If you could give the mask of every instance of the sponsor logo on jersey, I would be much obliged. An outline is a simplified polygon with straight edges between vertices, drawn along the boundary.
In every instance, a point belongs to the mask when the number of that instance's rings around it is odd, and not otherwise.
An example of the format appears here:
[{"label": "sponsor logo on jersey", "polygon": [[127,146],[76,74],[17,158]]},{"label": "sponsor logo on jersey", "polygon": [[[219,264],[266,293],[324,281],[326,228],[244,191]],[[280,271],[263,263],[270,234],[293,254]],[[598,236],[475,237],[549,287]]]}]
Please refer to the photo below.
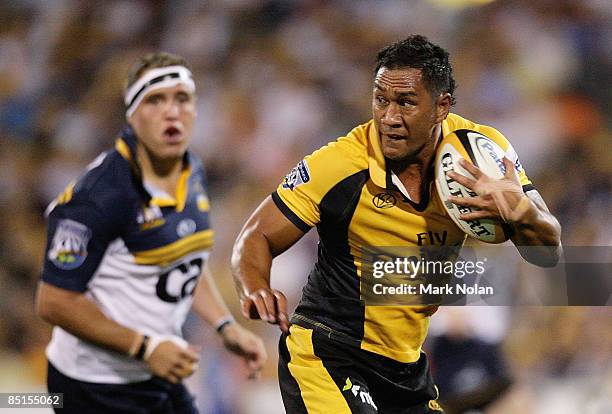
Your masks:
[{"label": "sponsor logo on jersey", "polygon": [[361,386],[356,384],[353,384],[349,377],[347,377],[345,384],[342,390],[344,392],[350,390],[354,397],[359,397],[362,403],[367,404],[371,406],[378,411],[378,409],[373,400],[369,392],[369,391]]},{"label": "sponsor logo on jersey", "polygon": [[415,236],[417,240],[417,244],[420,246],[427,245],[445,245],[447,239],[448,233],[446,229],[442,232],[436,232],[430,231],[418,233]]},{"label": "sponsor logo on jersey", "polygon": [[178,223],[176,230],[178,236],[180,237],[184,237],[188,235],[193,234],[195,231],[197,226],[194,220],[190,219],[191,218],[187,218],[182,220]]},{"label": "sponsor logo on jersey", "polygon": [[91,230],[86,226],[78,222],[68,219],[64,219],[59,221],[48,253],[48,257],[51,262],[60,269],[69,270],[79,267],[85,260],[87,256],[87,245],[91,237]]},{"label": "sponsor logo on jersey", "polygon": [[302,184],[306,183],[310,181],[310,173],[307,165],[305,160],[303,160],[298,163],[298,165],[291,170],[290,173],[286,175],[282,183],[282,187],[292,190],[296,187]]},{"label": "sponsor logo on jersey", "polygon": [[197,258],[186,263],[182,263],[162,274],[160,276],[156,285],[156,293],[158,298],[163,301],[169,303],[177,303],[185,298],[193,295],[197,282],[202,270],[204,261],[200,258]]},{"label": "sponsor logo on jersey", "polygon": [[165,219],[163,218],[163,214],[159,206],[154,205],[152,206],[146,206],[138,213],[137,218],[137,222],[141,231],[148,230],[159,226],[165,224]]},{"label": "sponsor logo on jersey", "polygon": [[385,209],[393,207],[396,205],[397,201],[396,197],[392,193],[383,192],[374,196],[372,200],[374,206],[380,209]]}]

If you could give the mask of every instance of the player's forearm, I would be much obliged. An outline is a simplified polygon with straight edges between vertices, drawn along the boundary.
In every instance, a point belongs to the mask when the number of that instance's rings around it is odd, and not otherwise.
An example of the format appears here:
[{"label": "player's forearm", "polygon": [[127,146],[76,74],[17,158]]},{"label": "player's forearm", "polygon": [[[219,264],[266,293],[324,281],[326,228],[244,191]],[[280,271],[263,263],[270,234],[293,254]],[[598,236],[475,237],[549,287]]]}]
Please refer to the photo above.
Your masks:
[{"label": "player's forearm", "polygon": [[232,255],[232,272],[238,292],[241,298],[259,289],[270,287],[270,271],[273,257],[270,245],[264,234],[253,228],[246,227],[239,236],[235,243]]},{"label": "player's forearm", "polygon": [[519,221],[513,223],[514,233],[512,240],[526,260],[536,265],[549,267],[557,264],[561,253],[561,228],[559,223],[555,217],[547,211],[541,209],[531,201],[531,206]]},{"label": "player's forearm", "polygon": [[560,225],[556,219],[549,213],[541,211],[535,207],[526,215],[524,220],[514,223],[513,227],[517,236],[517,240],[520,245],[529,246],[558,246],[560,243],[560,236],[561,230]]},{"label": "player's forearm", "polygon": [[196,287],[194,294],[194,299],[192,307],[193,311],[201,318],[210,325],[215,326],[221,320],[232,316],[218,290],[207,265],[203,271],[202,275]]},{"label": "player's forearm", "polygon": [[79,338],[105,348],[125,354],[129,352],[134,342],[141,335],[137,332],[118,323],[105,316],[98,307],[83,294],[69,291],[47,284],[42,283],[39,287],[37,302],[37,314],[52,325],[56,325]]}]

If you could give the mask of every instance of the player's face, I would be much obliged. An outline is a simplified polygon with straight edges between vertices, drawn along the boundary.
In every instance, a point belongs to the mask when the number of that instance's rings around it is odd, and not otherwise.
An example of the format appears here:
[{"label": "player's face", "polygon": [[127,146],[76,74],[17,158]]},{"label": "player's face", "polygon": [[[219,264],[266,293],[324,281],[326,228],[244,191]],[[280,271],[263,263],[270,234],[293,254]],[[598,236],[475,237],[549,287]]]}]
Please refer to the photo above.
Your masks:
[{"label": "player's face", "polygon": [[196,116],[195,97],[184,85],[180,84],[173,87],[154,89],[147,94],[132,115],[129,120],[140,142],[145,148],[149,154],[158,159],[164,160],[181,158],[187,149],[192,133],[194,121]]},{"label": "player's face", "polygon": [[433,145],[435,141],[433,134],[435,125],[443,120],[448,112],[448,105],[442,101],[449,101],[442,96],[434,98],[427,88],[422,78],[421,69],[410,68],[390,69],[383,67],[377,72],[374,82],[372,105],[373,118],[378,131],[383,153],[385,157],[394,161],[400,161],[416,157],[429,144]]}]

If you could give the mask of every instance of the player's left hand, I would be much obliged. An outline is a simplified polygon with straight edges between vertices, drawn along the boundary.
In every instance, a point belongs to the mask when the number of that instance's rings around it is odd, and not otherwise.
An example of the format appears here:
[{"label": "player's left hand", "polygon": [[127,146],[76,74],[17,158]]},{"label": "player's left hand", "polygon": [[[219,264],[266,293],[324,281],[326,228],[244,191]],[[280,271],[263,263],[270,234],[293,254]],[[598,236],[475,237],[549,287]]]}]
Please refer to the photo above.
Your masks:
[{"label": "player's left hand", "polygon": [[478,195],[474,197],[449,197],[450,201],[459,206],[466,206],[480,210],[460,215],[461,219],[467,221],[479,219],[494,219],[504,222],[512,223],[521,216],[525,205],[522,199],[526,198],[513,162],[504,156],[503,161],[506,171],[502,179],[492,178],[483,173],[480,169],[464,159],[459,160],[460,165],[472,175],[474,179],[465,176],[453,171],[447,173],[449,177]]},{"label": "player's left hand", "polygon": [[243,358],[249,372],[249,379],[257,379],[264,364],[267,359],[267,353],[265,349],[263,341],[257,336],[237,323],[234,322],[224,328],[221,334],[226,348],[230,351]]}]

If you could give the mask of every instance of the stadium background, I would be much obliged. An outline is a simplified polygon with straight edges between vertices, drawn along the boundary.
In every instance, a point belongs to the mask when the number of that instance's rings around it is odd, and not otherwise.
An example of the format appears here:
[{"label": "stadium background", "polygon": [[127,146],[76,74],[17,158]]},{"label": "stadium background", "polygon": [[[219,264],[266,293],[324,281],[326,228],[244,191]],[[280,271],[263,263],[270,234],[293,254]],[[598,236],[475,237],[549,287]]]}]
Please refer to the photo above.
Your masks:
[{"label": "stadium background", "polygon": [[[123,121],[122,84],[130,64],[145,52],[161,49],[185,56],[192,63],[199,90],[199,116],[192,148],[204,159],[209,177],[213,221],[217,236],[212,266],[224,296],[238,315],[228,264],[231,245],[246,217],[301,157],[370,118],[370,91],[375,52],[383,45],[412,33],[423,33],[451,51],[458,83],[456,112],[479,122],[494,125],[513,142],[528,173],[563,226],[563,243],[570,245],[610,245],[611,128],[612,3],[602,0],[536,0],[322,1],[310,0],[139,1],[13,0],[0,5],[0,296],[0,392],[43,390],[45,364],[43,351],[51,329],[34,315],[33,302],[45,240],[43,209],[100,151],[110,147]],[[611,308],[475,307],[440,311],[432,331],[438,335],[450,328],[501,345],[516,382],[508,394],[486,413],[612,413]],[[204,346],[201,370],[188,382],[198,397],[203,413],[282,413],[276,381],[277,328],[259,323],[246,323],[266,338],[270,360],[259,383],[245,381],[241,363],[223,350],[215,334],[192,318],[185,327],[189,339]],[[275,263],[273,282],[295,304],[314,255],[315,234],[310,234]]]}]

